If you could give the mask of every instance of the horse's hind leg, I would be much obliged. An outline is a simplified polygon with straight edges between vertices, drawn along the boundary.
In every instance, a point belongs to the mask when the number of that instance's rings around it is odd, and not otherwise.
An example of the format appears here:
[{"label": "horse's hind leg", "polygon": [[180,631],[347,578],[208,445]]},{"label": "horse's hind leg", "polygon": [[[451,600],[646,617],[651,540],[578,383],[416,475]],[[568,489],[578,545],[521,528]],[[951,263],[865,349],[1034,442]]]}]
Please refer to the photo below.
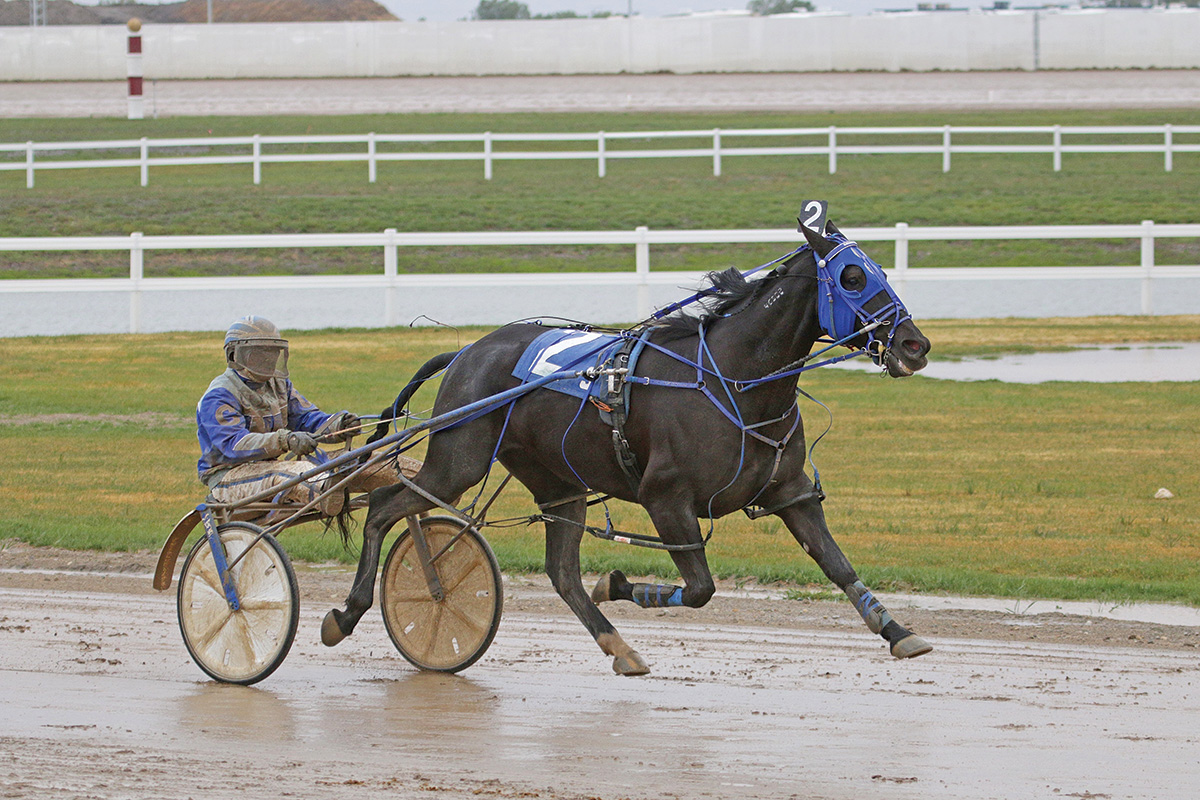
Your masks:
[{"label": "horse's hind leg", "polygon": [[324,618],[321,629],[321,640],[327,647],[335,646],[352,633],[360,619],[373,603],[376,578],[384,537],[397,522],[412,514],[418,514],[432,509],[434,505],[401,484],[377,489],[372,492],[366,521],[363,530],[363,544],[355,579],[346,601],[346,610],[331,609]]},{"label": "horse's hind leg", "polygon": [[[334,646],[350,635],[363,615],[372,606],[378,568],[384,539],[393,526],[404,519],[433,509],[436,505],[402,484],[375,489],[369,496],[368,514],[363,529],[363,545],[354,582],[346,601],[345,610],[333,609],[325,616],[321,631],[322,642],[328,646]],[[464,491],[482,480],[490,462],[488,455],[497,435],[477,423],[474,427],[456,429],[433,435],[429,448],[429,457],[413,481],[424,490],[439,499],[447,500],[460,497]]]},{"label": "horse's hind leg", "polygon": [[804,549],[816,562],[827,576],[848,596],[870,630],[888,641],[891,654],[897,658],[911,658],[931,652],[932,646],[899,624],[861,581],[849,561],[837,545],[827,527],[819,500],[813,497],[780,510],[777,514]]},{"label": "horse's hind leg", "polygon": [[627,676],[645,675],[651,671],[641,656],[628,645],[589,597],[581,582],[580,563],[580,543],[583,531],[581,526],[586,516],[586,502],[581,499],[549,509],[553,517],[546,520],[546,570],[557,592],[593,636],[603,652],[613,657],[613,669],[615,673]]}]

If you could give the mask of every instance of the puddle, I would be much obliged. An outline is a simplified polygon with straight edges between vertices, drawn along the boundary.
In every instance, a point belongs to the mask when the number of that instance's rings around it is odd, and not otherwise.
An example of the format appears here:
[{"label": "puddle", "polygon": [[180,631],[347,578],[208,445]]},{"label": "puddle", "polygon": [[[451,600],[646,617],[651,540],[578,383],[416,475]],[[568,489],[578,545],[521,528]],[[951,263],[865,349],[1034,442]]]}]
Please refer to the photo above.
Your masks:
[{"label": "puddle", "polygon": [[1181,605],[1150,603],[1105,603],[1094,601],[1029,600],[977,597],[942,596],[876,593],[888,608],[916,608],[926,610],[954,609],[1005,612],[1021,617],[1031,617],[1041,614],[1057,613],[1115,620],[1156,624],[1200,627],[1200,609]]},{"label": "puddle", "polygon": [[[1007,598],[907,594],[883,592],[873,592],[889,609],[954,610],[984,611],[1009,614],[1015,617],[1027,617],[1031,619],[1037,615],[1054,613],[1123,621],[1194,627],[1200,627],[1200,608],[1179,604],[1155,603],[1046,600],[1030,600]],[[768,586],[756,586],[733,588],[721,586],[717,592],[723,596],[768,599],[782,599],[785,595],[775,588]]]},{"label": "puddle", "polygon": [[[1038,383],[1052,381],[1085,382],[1125,382],[1200,381],[1200,342],[1084,347],[1066,351],[1018,354],[987,358],[969,358],[958,361],[933,361],[918,375],[936,379],[967,381],[994,380],[1012,383]],[[878,367],[861,358],[844,362],[837,367],[867,371],[878,371]]]}]

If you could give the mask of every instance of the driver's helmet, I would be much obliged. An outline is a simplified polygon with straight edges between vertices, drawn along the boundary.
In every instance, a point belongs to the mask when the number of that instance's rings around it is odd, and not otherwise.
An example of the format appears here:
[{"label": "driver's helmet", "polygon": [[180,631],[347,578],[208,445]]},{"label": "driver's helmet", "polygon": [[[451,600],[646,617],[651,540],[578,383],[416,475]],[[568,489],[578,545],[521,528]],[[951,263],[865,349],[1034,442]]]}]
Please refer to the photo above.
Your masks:
[{"label": "driver's helmet", "polygon": [[274,324],[265,318],[256,316],[246,316],[237,320],[229,328],[224,339],[224,348],[227,362],[235,369],[258,381],[264,381],[274,378],[288,378],[288,343]]}]

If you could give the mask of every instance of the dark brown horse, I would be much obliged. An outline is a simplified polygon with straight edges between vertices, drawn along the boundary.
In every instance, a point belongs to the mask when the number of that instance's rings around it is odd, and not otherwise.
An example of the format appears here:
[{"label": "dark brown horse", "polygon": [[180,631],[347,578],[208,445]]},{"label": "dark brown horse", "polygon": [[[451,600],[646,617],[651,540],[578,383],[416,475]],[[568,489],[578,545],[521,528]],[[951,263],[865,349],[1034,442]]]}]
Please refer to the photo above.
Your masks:
[{"label": "dark brown horse", "polygon": [[[595,638],[620,675],[648,673],[646,661],[624,641],[600,610],[599,603],[623,600],[646,606],[705,606],[715,589],[703,548],[700,518],[717,518],[753,505],[760,514],[775,514],[831,580],[850,597],[869,628],[884,638],[897,659],[922,655],[932,647],[897,623],[863,584],[827,529],[819,490],[805,472],[806,446],[798,415],[796,365],[823,335],[864,350],[892,377],[908,376],[925,366],[929,344],[892,291],[879,267],[833,227],[827,236],[803,229],[808,242],[762,279],[747,281],[736,269],[714,275],[703,315],[671,315],[651,328],[635,369],[624,435],[638,468],[632,481],[613,444],[613,427],[574,397],[541,387],[502,407],[431,436],[425,465],[413,482],[434,498],[456,498],[483,479],[495,456],[546,511],[546,569],[558,593]],[[679,571],[683,586],[630,583],[619,571],[603,577],[589,595],[581,583],[579,549],[590,491],[643,505]],[[545,327],[519,324],[500,328],[457,354],[443,378],[433,412],[438,416],[520,385],[513,367]],[[322,629],[323,642],[332,646],[349,634],[372,602],[382,542],[395,523],[436,506],[404,484],[371,493],[359,568],[344,610],[330,610]]]}]

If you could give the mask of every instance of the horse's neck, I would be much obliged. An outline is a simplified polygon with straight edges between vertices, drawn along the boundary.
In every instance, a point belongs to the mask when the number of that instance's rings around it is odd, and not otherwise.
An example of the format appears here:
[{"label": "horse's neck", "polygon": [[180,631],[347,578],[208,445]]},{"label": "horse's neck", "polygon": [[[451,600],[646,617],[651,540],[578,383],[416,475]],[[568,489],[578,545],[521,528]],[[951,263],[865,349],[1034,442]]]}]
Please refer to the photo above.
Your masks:
[{"label": "horse's neck", "polygon": [[749,379],[768,374],[807,355],[817,339],[816,310],[807,291],[799,291],[779,280],[776,285],[763,292],[749,305],[736,313],[711,324],[705,334],[707,345],[726,373],[726,377]]},{"label": "horse's neck", "polygon": [[[809,353],[817,337],[816,310],[807,286],[795,286],[785,279],[768,288],[737,313],[712,323],[704,333],[706,345],[723,376],[732,380],[749,380],[762,377],[791,364]],[[753,393],[769,405],[777,405],[782,397],[788,404],[794,396],[797,380],[795,376],[763,384]]]}]

